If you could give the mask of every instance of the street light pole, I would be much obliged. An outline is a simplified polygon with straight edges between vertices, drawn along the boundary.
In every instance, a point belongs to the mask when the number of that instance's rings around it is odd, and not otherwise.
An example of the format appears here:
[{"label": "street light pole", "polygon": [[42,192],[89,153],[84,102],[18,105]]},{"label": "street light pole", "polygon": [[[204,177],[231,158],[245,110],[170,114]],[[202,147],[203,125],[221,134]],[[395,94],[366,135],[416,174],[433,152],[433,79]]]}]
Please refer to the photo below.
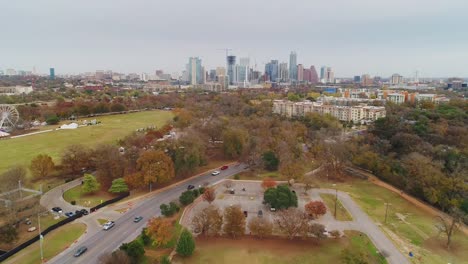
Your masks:
[{"label": "street light pole", "polygon": [[43,236],[41,232],[40,218],[40,214],[38,212],[38,223],[39,237],[40,249],[41,263],[44,263],[43,250]]},{"label": "street light pole", "polygon": [[333,184],[333,185],[335,188],[335,197],[334,212],[334,216],[336,220],[337,206],[337,191],[336,184]]}]

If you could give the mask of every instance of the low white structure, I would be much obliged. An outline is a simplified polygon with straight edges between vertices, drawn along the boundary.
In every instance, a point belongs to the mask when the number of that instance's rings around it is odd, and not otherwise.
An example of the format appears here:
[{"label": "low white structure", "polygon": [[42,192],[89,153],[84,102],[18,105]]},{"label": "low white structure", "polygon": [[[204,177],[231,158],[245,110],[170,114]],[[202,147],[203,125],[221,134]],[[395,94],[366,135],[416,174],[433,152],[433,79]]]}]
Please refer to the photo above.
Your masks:
[{"label": "low white structure", "polygon": [[71,123],[69,124],[65,124],[61,126],[60,125],[60,129],[76,129],[78,128],[78,124],[76,123]]},{"label": "low white structure", "polygon": [[32,86],[10,86],[6,87],[0,87],[0,95],[12,95],[27,94],[31,93],[33,90]]}]

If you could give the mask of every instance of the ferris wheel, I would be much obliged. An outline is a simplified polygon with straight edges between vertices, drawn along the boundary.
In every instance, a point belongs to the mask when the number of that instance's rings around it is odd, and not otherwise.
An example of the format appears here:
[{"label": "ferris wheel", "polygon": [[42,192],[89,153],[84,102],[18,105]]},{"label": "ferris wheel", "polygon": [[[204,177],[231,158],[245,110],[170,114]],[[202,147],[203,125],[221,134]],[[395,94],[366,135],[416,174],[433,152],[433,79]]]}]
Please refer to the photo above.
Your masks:
[{"label": "ferris wheel", "polygon": [[19,119],[19,114],[16,108],[12,105],[0,104],[0,129],[3,130],[12,130],[15,126]]}]

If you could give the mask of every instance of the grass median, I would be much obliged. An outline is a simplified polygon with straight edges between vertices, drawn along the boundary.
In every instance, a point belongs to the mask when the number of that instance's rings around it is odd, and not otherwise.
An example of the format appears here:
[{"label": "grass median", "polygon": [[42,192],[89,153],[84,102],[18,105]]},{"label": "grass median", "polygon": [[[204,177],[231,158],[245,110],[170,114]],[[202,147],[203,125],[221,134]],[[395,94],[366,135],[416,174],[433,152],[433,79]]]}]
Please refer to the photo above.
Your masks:
[{"label": "grass median", "polygon": [[[336,212],[336,220],[343,221],[352,221],[352,217],[349,213],[344,207],[339,199],[337,199]],[[320,196],[325,203],[331,215],[334,215],[335,203],[335,195],[331,194],[320,194]]]},{"label": "grass median", "polygon": [[[86,226],[83,224],[74,223],[65,225],[51,232],[44,237],[43,245],[44,259],[49,260],[58,254],[63,251],[82,235],[86,231]],[[32,264],[41,263],[40,254],[40,249],[39,242],[36,242],[25,249],[24,249],[8,259],[5,263],[8,264],[20,263],[23,264]]]}]

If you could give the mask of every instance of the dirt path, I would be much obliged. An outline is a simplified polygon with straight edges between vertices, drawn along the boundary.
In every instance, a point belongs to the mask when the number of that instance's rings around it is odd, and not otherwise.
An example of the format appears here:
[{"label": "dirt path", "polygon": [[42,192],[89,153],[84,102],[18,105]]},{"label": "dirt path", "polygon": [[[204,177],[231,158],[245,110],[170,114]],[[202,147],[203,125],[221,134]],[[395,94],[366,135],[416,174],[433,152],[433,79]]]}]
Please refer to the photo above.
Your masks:
[{"label": "dirt path", "polygon": [[[434,217],[438,216],[442,216],[446,218],[451,218],[450,216],[434,207],[425,203],[414,197],[407,194],[403,191],[379,179],[374,175],[366,171],[358,169],[353,167],[352,169],[357,170],[361,173],[369,177],[369,181],[376,185],[377,185],[398,194],[403,198],[414,205],[421,209],[425,211]],[[460,228],[465,235],[468,235],[468,228],[464,225],[460,226]]]}]

